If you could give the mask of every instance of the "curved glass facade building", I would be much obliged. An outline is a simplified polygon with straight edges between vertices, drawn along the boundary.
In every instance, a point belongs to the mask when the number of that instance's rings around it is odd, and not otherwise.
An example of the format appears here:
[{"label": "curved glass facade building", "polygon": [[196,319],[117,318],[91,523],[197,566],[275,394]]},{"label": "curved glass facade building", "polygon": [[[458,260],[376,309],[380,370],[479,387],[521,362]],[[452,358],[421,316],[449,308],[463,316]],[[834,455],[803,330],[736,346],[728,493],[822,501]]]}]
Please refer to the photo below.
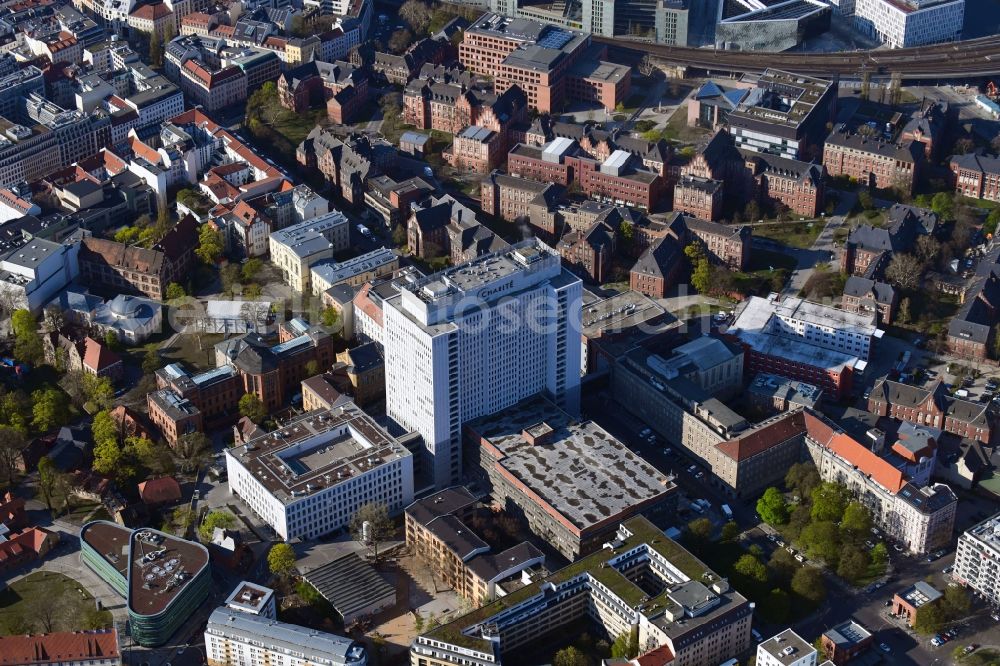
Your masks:
[{"label": "curved glass facade building", "polygon": [[211,581],[208,550],[200,544],[175,537],[150,528],[130,529],[108,521],[93,521],[83,526],[80,533],[82,561],[126,600],[132,640],[145,647],[154,647],[164,644],[186,619],[208,598]]}]

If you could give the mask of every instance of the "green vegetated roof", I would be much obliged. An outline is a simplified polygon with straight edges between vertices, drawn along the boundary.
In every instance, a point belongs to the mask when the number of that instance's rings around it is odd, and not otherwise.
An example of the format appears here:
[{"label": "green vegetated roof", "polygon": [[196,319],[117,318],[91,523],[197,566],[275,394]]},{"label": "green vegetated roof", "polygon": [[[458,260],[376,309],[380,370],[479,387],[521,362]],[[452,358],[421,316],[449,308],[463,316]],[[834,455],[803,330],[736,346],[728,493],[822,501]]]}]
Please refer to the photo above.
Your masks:
[{"label": "green vegetated roof", "polygon": [[[643,590],[613,567],[603,565],[621,552],[645,543],[662,555],[674,566],[692,580],[705,583],[704,574],[711,571],[708,567],[679,544],[669,538],[645,518],[637,517],[624,522],[625,527],[633,534],[616,550],[604,549],[591,554],[555,572],[541,581],[536,582],[455,619],[424,634],[425,636],[461,647],[489,652],[491,644],[487,640],[462,633],[464,629],[482,622],[539,594],[542,583],[549,582],[555,585],[560,585],[586,573],[605,586],[628,605],[634,607],[641,603],[646,594]],[[674,605],[666,596],[665,592],[649,600],[651,606],[655,605],[658,610]]]}]

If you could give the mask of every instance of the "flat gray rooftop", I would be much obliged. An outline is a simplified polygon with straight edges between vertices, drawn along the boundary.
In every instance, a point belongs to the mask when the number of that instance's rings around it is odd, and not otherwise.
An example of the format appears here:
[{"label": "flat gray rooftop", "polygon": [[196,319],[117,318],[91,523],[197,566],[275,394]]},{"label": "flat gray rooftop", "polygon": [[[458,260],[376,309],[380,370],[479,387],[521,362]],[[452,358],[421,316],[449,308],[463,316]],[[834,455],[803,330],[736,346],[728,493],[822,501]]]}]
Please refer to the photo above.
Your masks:
[{"label": "flat gray rooftop", "polygon": [[[467,427],[486,440],[496,451],[498,464],[578,528],[584,529],[622,513],[639,504],[669,494],[675,487],[672,479],[665,476],[592,421],[574,422],[570,416],[542,398],[536,396],[499,413],[473,421]],[[526,430],[542,441],[529,444],[521,434]]]}]

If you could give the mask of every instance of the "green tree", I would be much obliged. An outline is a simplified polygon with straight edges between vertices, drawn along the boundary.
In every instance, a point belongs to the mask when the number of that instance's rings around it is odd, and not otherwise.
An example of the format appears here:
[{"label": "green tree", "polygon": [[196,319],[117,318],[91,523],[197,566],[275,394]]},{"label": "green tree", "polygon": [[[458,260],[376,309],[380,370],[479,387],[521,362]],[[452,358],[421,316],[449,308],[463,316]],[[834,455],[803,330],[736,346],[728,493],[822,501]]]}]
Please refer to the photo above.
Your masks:
[{"label": "green tree", "polygon": [[744,209],[744,218],[749,221],[752,222],[760,219],[761,215],[760,207],[756,199],[751,199],[746,205]]},{"label": "green tree", "polygon": [[264,404],[256,394],[248,393],[242,396],[238,402],[238,406],[240,414],[248,418],[256,424],[260,424],[267,416],[267,411]]},{"label": "green tree", "polygon": [[789,511],[787,503],[784,496],[781,491],[774,487],[768,487],[756,505],[756,510],[763,521],[770,525],[781,525],[787,523],[789,518]]},{"label": "green tree", "polygon": [[184,288],[179,284],[175,282],[168,283],[165,294],[168,300],[172,300],[184,298],[186,295]]},{"label": "green tree", "polygon": [[847,503],[847,497],[845,487],[833,482],[824,482],[814,489],[811,494],[812,502],[811,517],[813,521],[827,521],[838,522],[842,519]]},{"label": "green tree", "polygon": [[164,47],[162,38],[155,29],[149,36],[149,56],[152,66],[156,68],[161,68],[163,64]]},{"label": "green tree", "polygon": [[314,360],[311,360],[305,364],[305,374],[308,378],[316,375],[320,373],[320,366],[318,361]]},{"label": "green tree", "polygon": [[767,565],[770,572],[770,578],[784,586],[789,585],[795,572],[799,567],[792,554],[783,548],[776,548],[771,555]]},{"label": "green tree", "polygon": [[262,260],[258,258],[249,258],[242,266],[241,271],[241,275],[244,281],[249,282],[253,280],[259,272],[263,266]]},{"label": "green tree", "polygon": [[837,575],[844,579],[854,583],[866,576],[870,563],[870,559],[868,555],[856,546],[852,545],[847,545],[842,548],[837,568]]},{"label": "green tree", "polygon": [[984,234],[991,235],[995,234],[997,228],[1000,223],[1000,208],[994,208],[987,216],[982,229]]},{"label": "green tree", "polygon": [[943,628],[947,621],[946,615],[943,608],[943,604],[939,600],[933,602],[927,603],[917,608],[914,624],[914,629],[919,633],[927,635],[938,633]]},{"label": "green tree", "polygon": [[36,365],[40,363],[44,356],[41,339],[38,333],[38,323],[29,310],[19,309],[13,312],[11,316],[11,327],[15,339],[14,348],[14,354],[17,360]]},{"label": "green tree", "polygon": [[278,543],[273,546],[268,553],[267,560],[269,569],[273,575],[283,578],[291,574],[295,567],[296,563],[296,556],[293,547],[286,543]]},{"label": "green tree", "polygon": [[13,485],[18,473],[21,454],[27,443],[23,432],[7,425],[0,425],[0,477],[5,485],[9,487]]},{"label": "green tree", "polygon": [[395,525],[389,517],[386,505],[379,502],[370,502],[361,505],[352,517],[350,523],[350,531],[354,539],[366,548],[373,563],[378,564],[380,556],[379,547],[395,534]]},{"label": "green tree", "polygon": [[59,478],[61,473],[49,456],[43,456],[38,462],[38,468],[39,488],[47,508],[51,513],[54,509],[54,504],[58,490]]},{"label": "green tree", "polygon": [[215,528],[232,529],[238,525],[237,517],[228,511],[220,510],[208,512],[198,529],[199,538],[203,542],[210,542]]},{"label": "green tree", "polygon": [[612,644],[611,649],[611,654],[612,658],[627,659],[635,658],[638,654],[639,649],[637,632],[633,631],[628,631],[619,635]]},{"label": "green tree", "polygon": [[779,624],[785,624],[789,616],[791,608],[791,599],[788,593],[784,589],[776,588],[771,590],[763,600],[761,604],[761,613],[769,622]]},{"label": "green tree", "polygon": [[114,237],[114,241],[127,245],[133,245],[138,243],[141,230],[139,227],[133,226],[120,228],[115,234]]},{"label": "green tree", "polygon": [[38,389],[32,393],[32,425],[39,432],[46,432],[66,423],[69,418],[69,411],[66,394],[60,390],[54,388]]},{"label": "green tree", "polygon": [[721,541],[726,542],[734,542],[739,535],[741,531],[737,523],[733,521],[729,521],[724,524],[721,530]]},{"label": "green tree", "polygon": [[946,616],[949,621],[953,621],[961,619],[965,617],[970,613],[971,607],[971,600],[968,592],[965,588],[948,586],[944,591],[941,601]]},{"label": "green tree", "polygon": [[767,578],[767,570],[764,564],[754,555],[748,553],[740,556],[733,566],[733,570],[737,573],[749,579],[759,582],[766,582]]},{"label": "green tree", "polygon": [[870,552],[870,561],[872,566],[877,569],[880,573],[884,571],[889,559],[888,549],[883,542],[878,542]]},{"label": "green tree", "polygon": [[685,534],[685,541],[693,550],[699,550],[703,548],[710,542],[714,529],[711,521],[706,518],[699,518],[689,522],[686,527]]},{"label": "green tree", "polygon": [[408,241],[406,226],[402,224],[398,224],[393,228],[392,235],[392,240],[394,247],[401,248],[407,245]]},{"label": "green tree", "polygon": [[792,579],[791,585],[791,589],[794,594],[814,605],[818,605],[824,601],[826,597],[826,588],[822,573],[818,569],[811,567],[800,567],[795,573]]},{"label": "green tree", "polygon": [[804,500],[810,497],[812,490],[821,483],[821,480],[818,471],[813,463],[810,462],[806,463],[796,463],[791,466],[785,476],[785,485],[799,496],[799,498]]},{"label": "green tree", "polygon": [[207,265],[214,265],[222,255],[224,248],[224,242],[221,233],[211,225],[207,224],[202,224],[199,230],[199,243],[195,253],[198,258]]},{"label": "green tree", "polygon": [[122,346],[116,332],[112,330],[108,330],[104,336],[104,345],[113,351],[120,351]]},{"label": "green tree", "polygon": [[141,364],[142,370],[145,374],[152,374],[163,365],[155,348],[150,348],[145,353]]},{"label": "green tree", "polygon": [[933,197],[931,201],[931,209],[945,222],[949,222],[955,220],[955,213],[954,194],[947,192],[938,192]]},{"label": "green tree", "polygon": [[690,284],[700,293],[707,293],[711,286],[711,266],[705,254],[704,250],[699,242],[693,242],[686,246],[684,252],[691,265],[691,275]]},{"label": "green tree", "polygon": [[241,272],[239,267],[234,264],[228,264],[223,266],[219,273],[224,293],[232,294],[235,287],[241,283]]},{"label": "green tree", "polygon": [[810,524],[803,529],[799,539],[806,548],[811,557],[822,559],[828,563],[833,564],[837,563],[840,550],[840,543],[837,525],[830,521],[818,521]]},{"label": "green tree", "polygon": [[846,505],[840,525],[841,532],[850,539],[863,541],[870,531],[872,524],[872,518],[870,510],[858,501],[851,501]]},{"label": "green tree", "polygon": [[327,307],[321,311],[320,315],[321,325],[328,327],[335,327],[339,319],[339,313],[334,307]]},{"label": "green tree", "polygon": [[578,649],[574,646],[568,646],[559,650],[553,657],[553,666],[589,666],[589,659]]},{"label": "green tree", "polygon": [[897,319],[900,324],[907,324],[912,322],[912,305],[909,297],[904,297],[900,303],[899,310],[897,314]]}]

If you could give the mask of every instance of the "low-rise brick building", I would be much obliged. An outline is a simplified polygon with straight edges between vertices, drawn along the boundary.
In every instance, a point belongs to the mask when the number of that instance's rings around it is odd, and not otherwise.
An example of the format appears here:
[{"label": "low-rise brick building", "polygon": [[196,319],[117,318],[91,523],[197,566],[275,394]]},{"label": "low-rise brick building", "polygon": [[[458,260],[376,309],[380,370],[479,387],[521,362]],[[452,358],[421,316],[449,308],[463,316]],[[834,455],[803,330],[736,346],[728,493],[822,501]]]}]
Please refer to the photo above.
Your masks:
[{"label": "low-rise brick building", "polygon": [[722,181],[715,180],[692,175],[682,175],[674,187],[673,194],[673,207],[675,211],[686,213],[700,218],[713,221],[721,218],[723,201],[723,185]]},{"label": "low-rise brick building", "polygon": [[964,400],[951,396],[940,379],[927,388],[913,386],[892,381],[885,377],[876,382],[868,398],[868,409],[871,413],[934,428],[989,444],[993,433],[993,417],[989,404]]},{"label": "low-rise brick building", "polygon": [[749,151],[741,151],[746,161],[746,165],[755,182],[756,196],[766,204],[781,203],[799,216],[818,217],[824,205],[824,184],[825,170],[823,165]]},{"label": "low-rise brick building", "polygon": [[907,193],[912,193],[915,185],[919,178],[924,160],[923,144],[914,140],[892,141],[845,129],[835,129],[828,137],[823,151],[823,164],[831,177],[845,176],[855,179],[867,187],[886,188],[898,188]]},{"label": "low-rise brick building", "polygon": [[277,86],[281,106],[300,114],[315,106],[325,104],[329,118],[333,123],[342,124],[351,122],[356,114],[368,103],[368,77],[363,70],[349,63],[340,61],[330,63],[311,61],[283,73],[278,79]]},{"label": "low-rise brick building", "polygon": [[1000,201],[1000,158],[978,152],[954,155],[949,159],[949,167],[952,173],[956,192],[968,197],[993,201]]}]

